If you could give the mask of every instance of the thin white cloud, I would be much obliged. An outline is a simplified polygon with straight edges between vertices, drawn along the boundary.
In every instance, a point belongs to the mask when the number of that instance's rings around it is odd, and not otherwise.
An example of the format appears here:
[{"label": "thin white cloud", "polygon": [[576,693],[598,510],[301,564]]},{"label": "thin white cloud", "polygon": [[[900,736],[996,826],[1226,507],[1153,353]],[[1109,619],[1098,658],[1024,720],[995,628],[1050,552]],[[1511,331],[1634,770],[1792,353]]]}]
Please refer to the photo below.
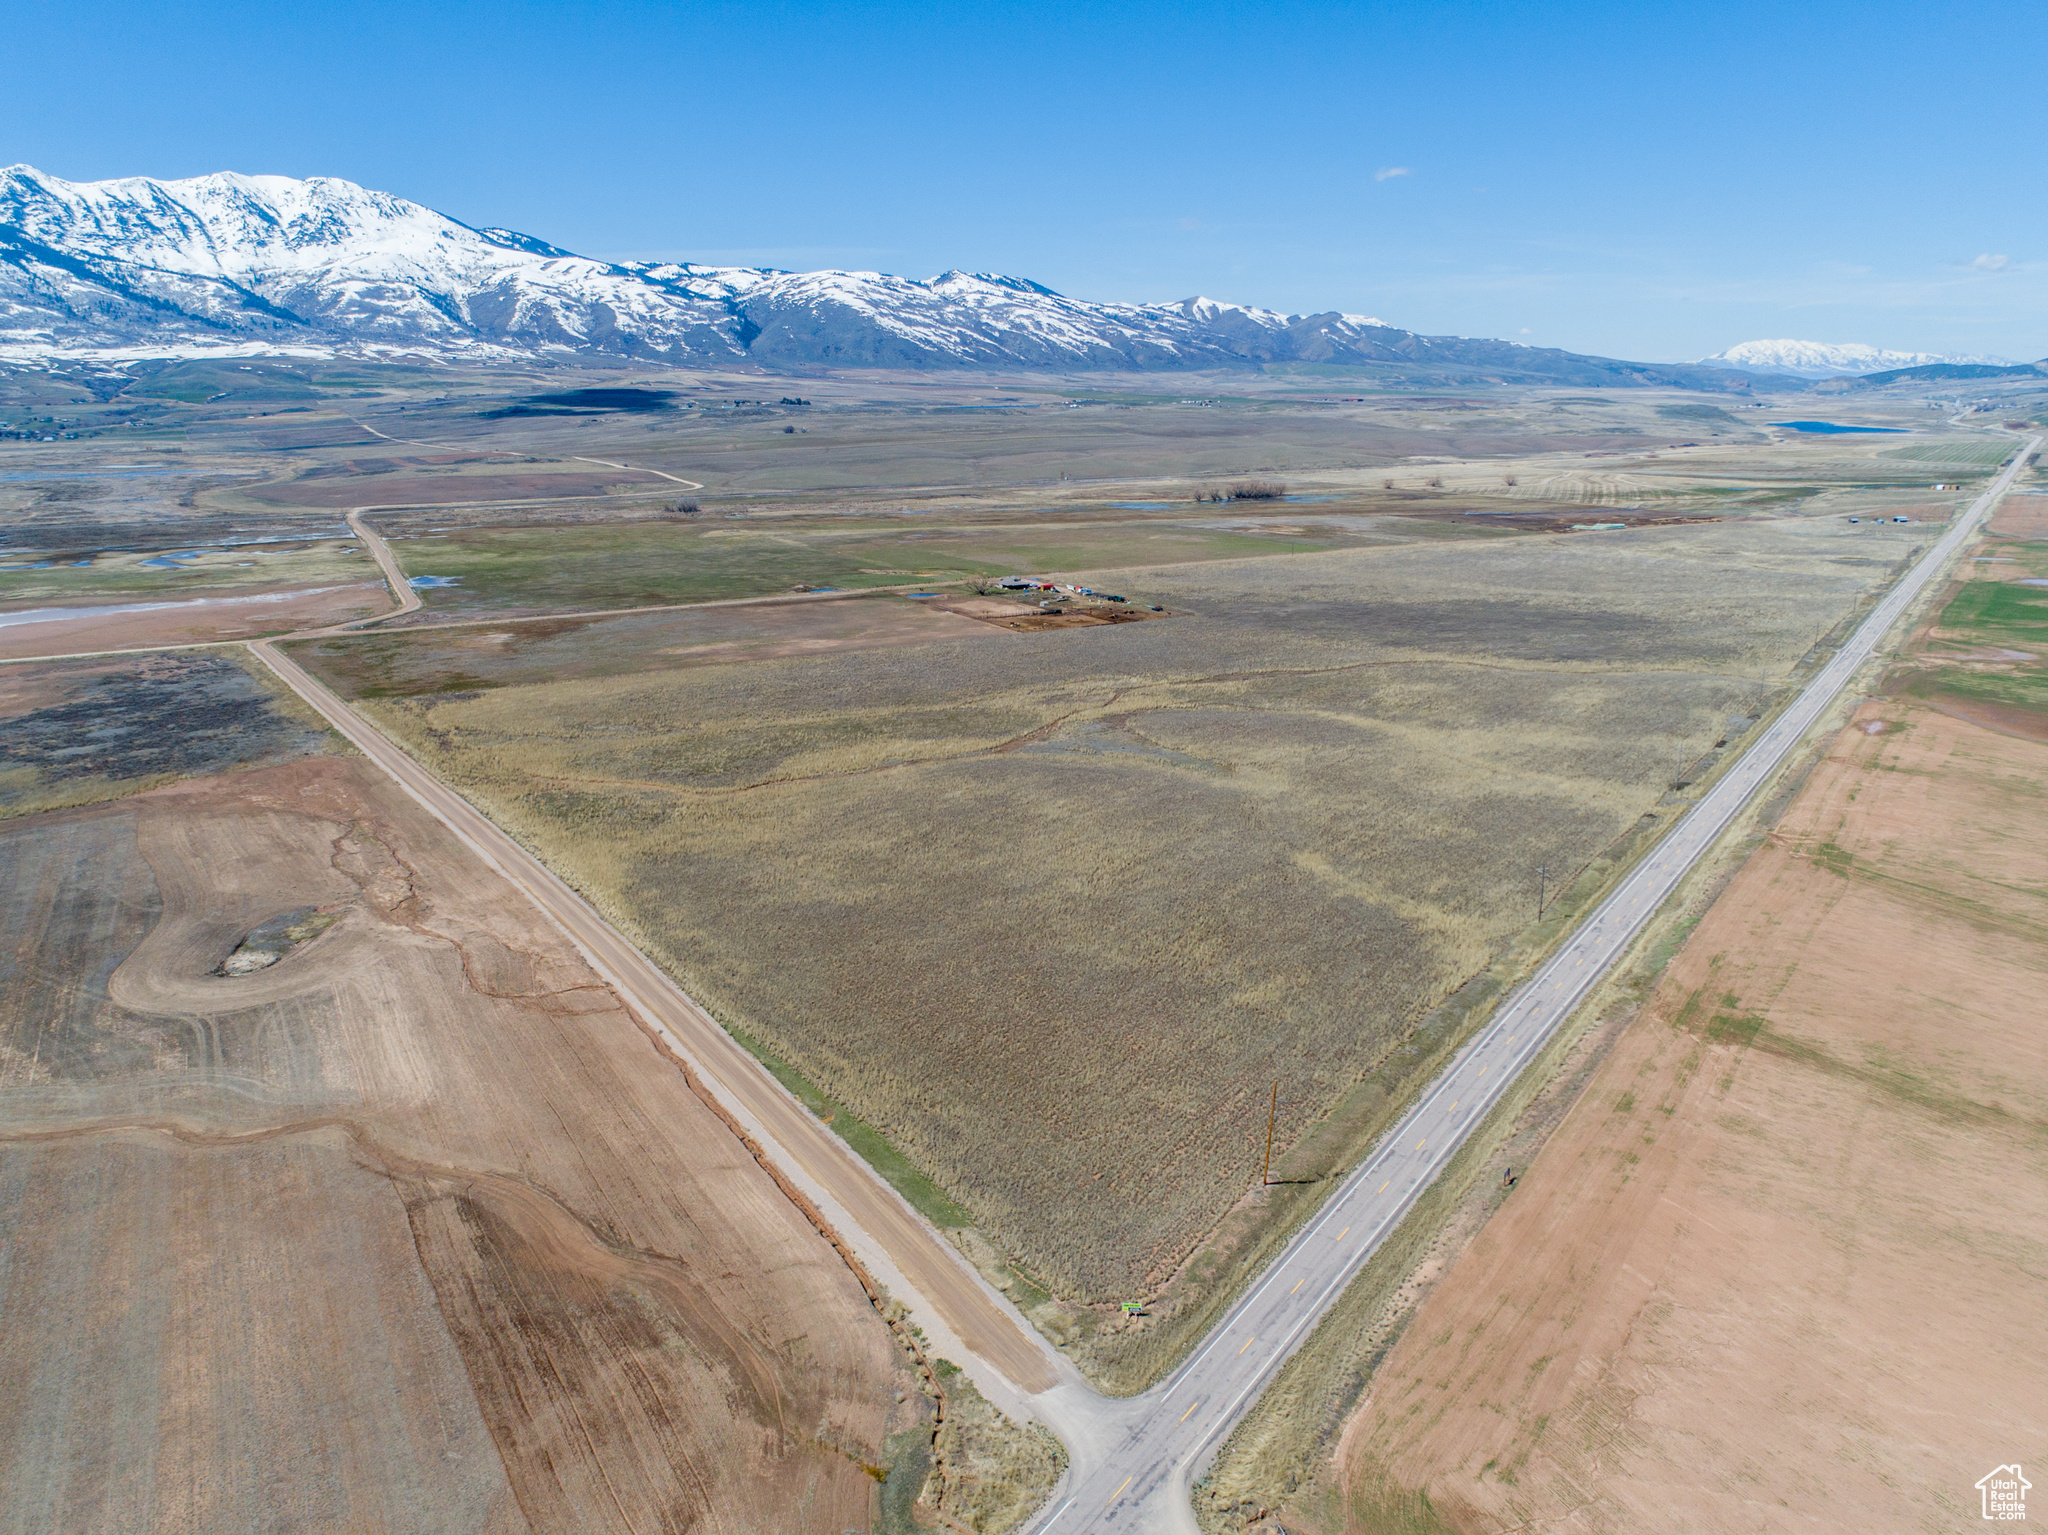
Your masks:
[{"label": "thin white cloud", "polygon": [[1412,172],[1410,168],[1404,166],[1382,167],[1374,173],[1374,181],[1383,182],[1393,178],[1410,176]]},{"label": "thin white cloud", "polygon": [[2009,257],[2004,254],[1993,254],[1987,253],[1976,256],[1968,265],[1980,270],[1992,272],[2001,271],[2009,266]]}]

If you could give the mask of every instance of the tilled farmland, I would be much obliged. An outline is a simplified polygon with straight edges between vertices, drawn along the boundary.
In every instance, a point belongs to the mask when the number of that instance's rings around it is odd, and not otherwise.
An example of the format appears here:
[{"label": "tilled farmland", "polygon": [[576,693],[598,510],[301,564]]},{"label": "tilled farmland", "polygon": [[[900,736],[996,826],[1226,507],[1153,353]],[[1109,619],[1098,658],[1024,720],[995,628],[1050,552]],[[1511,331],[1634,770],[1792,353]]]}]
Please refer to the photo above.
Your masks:
[{"label": "tilled farmland", "polygon": [[[110,805],[19,819],[0,832],[5,1034],[0,1039],[0,1224],[8,1233],[0,1306],[37,1326],[12,1328],[0,1360],[0,1528],[568,1531],[589,1528],[593,1509],[623,1528],[725,1530],[867,1528],[881,1475],[918,1483],[930,1412],[903,1351],[847,1266],[560,938],[432,822],[352,759],[314,758],[174,785]],[[247,934],[294,919],[276,960],[221,973]]]}]

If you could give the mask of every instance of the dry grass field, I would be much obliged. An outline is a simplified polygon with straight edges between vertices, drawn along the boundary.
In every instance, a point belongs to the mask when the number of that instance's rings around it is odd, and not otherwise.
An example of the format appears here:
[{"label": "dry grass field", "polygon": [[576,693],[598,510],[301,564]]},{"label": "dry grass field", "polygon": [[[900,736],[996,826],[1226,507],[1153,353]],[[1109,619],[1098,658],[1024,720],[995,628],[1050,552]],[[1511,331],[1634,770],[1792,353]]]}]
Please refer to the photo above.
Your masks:
[{"label": "dry grass field", "polygon": [[[641,1531],[870,1530],[892,1481],[915,1499],[931,1435],[924,1395],[855,1276],[555,932],[427,817],[354,759],[320,755],[178,783],[93,808],[16,819],[0,832],[0,1228],[8,1233],[0,1283],[0,1530]],[[258,928],[303,939],[270,966],[219,973],[245,935]]]},{"label": "dry grass field", "polygon": [[1863,706],[1780,824],[1694,931],[1647,1012],[1630,1027],[1521,1184],[1421,1306],[1346,1432],[1331,1479],[1280,1516],[1287,1529],[1676,1531],[1933,1530],[1977,1523],[1976,1481],[1996,1465],[2048,1457],[2048,1416],[2039,1384],[2048,1354],[2039,1291],[2048,1190],[2042,1157],[2048,1066],[2038,1021],[2048,971],[2048,889],[2039,855],[2045,748],[1909,702]]},{"label": "dry grass field", "polygon": [[502,502],[559,498],[585,499],[636,491],[664,492],[672,483],[646,472],[571,468],[542,473],[407,473],[412,464],[383,460],[334,467],[332,471],[254,485],[240,492],[249,499],[266,505],[339,509],[367,505],[423,505]]},{"label": "dry grass field", "polygon": [[[961,1239],[1099,1379],[1129,1388],[1163,1366],[1238,1270],[1206,1248],[1256,1183],[1267,1093],[1280,1079],[1282,1170],[1312,1183],[1355,1151],[1359,1094],[1408,1070],[1413,1030],[1533,922],[1539,864],[1555,887],[1671,812],[1674,793],[1742,733],[1823,635],[1879,586],[1907,547],[1855,539],[1830,520],[1794,517],[1566,537],[1427,543],[1122,571],[1118,587],[1168,609],[1165,621],[1040,633],[901,634],[897,643],[631,672],[608,624],[515,626],[474,666],[437,636],[448,670],[395,659],[396,639],[330,641],[301,652],[411,746],[588,893],[737,1031],[807,1083],[843,1130],[877,1131],[939,1190],[904,1181],[944,1222],[972,1219]],[[528,680],[581,654],[602,658],[574,681]],[[1131,1327],[1110,1319],[1115,1301],[1144,1297],[1156,1315]],[[744,610],[763,644],[776,610]]]},{"label": "dry grass field", "polygon": [[1213,527],[1214,519],[1117,519],[1113,515],[1083,523],[1063,519],[1045,527],[1017,521],[965,526],[906,518],[887,523],[841,518],[739,523],[705,520],[554,527],[491,527],[393,535],[393,547],[408,572],[460,583],[425,592],[429,618],[703,602],[811,590],[954,583],[979,573],[998,576],[1239,558],[1263,554],[1400,541],[1400,530],[1283,523],[1269,532],[1262,520],[1235,519],[1242,527]]},{"label": "dry grass field", "polygon": [[0,565],[0,616],[46,604],[188,601],[202,597],[238,596],[251,593],[340,587],[378,580],[378,571],[365,552],[343,527],[341,538],[310,537],[259,544],[198,542],[169,548],[95,549],[23,558]]},{"label": "dry grass field", "polygon": [[[389,606],[388,591],[376,566],[352,535],[323,521],[320,532],[285,536],[213,526],[191,541],[171,542],[182,529],[73,527],[50,531],[43,548],[11,550],[12,558],[0,559],[0,659],[227,640],[370,616]],[[16,535],[35,536],[32,530],[13,529]]]}]

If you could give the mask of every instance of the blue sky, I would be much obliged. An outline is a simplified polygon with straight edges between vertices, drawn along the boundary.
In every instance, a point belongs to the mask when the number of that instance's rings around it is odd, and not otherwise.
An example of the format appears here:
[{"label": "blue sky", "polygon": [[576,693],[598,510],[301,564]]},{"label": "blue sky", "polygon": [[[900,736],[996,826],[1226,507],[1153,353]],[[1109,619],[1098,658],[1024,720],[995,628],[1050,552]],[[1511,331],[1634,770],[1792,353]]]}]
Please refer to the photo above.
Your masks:
[{"label": "blue sky", "polygon": [[419,200],[472,223],[508,225],[590,255],[934,273],[950,267],[1016,273],[1091,299],[1174,299],[1198,293],[1293,311],[1344,309],[1432,333],[1478,334],[1657,361],[1695,357],[1745,339],[1779,336],[2033,358],[2048,354],[2048,96],[2040,87],[2048,8],[2031,3],[1428,4],[1121,7],[696,4],[124,5],[8,6],[9,87],[0,96],[0,163],[18,160],[71,179],[235,171],[341,176]]}]

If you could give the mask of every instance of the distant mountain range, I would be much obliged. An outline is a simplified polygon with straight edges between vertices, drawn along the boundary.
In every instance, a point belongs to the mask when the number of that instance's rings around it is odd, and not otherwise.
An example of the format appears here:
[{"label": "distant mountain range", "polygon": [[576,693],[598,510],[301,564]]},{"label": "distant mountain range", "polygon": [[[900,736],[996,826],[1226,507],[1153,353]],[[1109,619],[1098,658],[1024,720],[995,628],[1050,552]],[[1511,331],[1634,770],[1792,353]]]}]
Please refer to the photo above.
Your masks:
[{"label": "distant mountain range", "polygon": [[1761,374],[1785,374],[1812,379],[1871,374],[1935,365],[2010,365],[2010,359],[1987,356],[1894,351],[1863,344],[1835,344],[1786,339],[1747,341],[1701,360],[1702,364]]},{"label": "distant mountain range", "polygon": [[469,226],[410,201],[337,179],[215,174],[176,182],[137,178],[76,184],[18,165],[0,173],[0,359],[124,359],[262,353],[463,359],[623,360],[702,366],[750,362],[777,369],[852,367],[1150,371],[1326,364],[1449,386],[1517,383],[1747,390],[1747,377],[1723,367],[1639,364],[1491,340],[1423,336],[1351,313],[1296,315],[1202,299],[1143,305],[1079,301],[1022,278],[952,271],[924,281],[867,272],[816,272],[592,260],[508,229]]}]

